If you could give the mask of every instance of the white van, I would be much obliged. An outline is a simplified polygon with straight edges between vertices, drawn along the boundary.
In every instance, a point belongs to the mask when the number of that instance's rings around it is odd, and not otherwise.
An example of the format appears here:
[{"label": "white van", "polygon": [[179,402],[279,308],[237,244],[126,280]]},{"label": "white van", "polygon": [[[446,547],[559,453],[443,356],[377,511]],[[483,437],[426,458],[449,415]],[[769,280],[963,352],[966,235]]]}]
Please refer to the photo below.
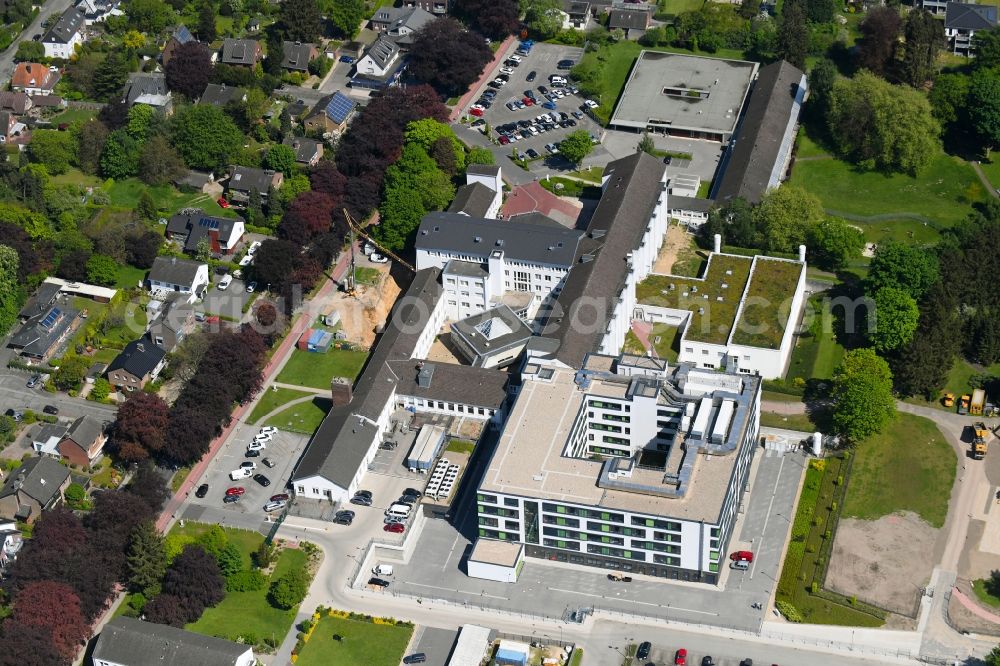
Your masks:
[{"label": "white van", "polygon": [[251,477],[253,473],[253,470],[248,468],[241,468],[231,472],[229,476],[233,481],[245,479]]},{"label": "white van", "polygon": [[218,290],[225,290],[229,287],[233,280],[233,277],[229,274],[225,274],[218,284]]},{"label": "white van", "polygon": [[394,503],[386,510],[385,515],[404,519],[407,518],[412,508],[404,504]]},{"label": "white van", "polygon": [[740,559],[731,562],[730,566],[732,569],[741,570],[745,571],[749,569],[749,562],[745,560]]},{"label": "white van", "polygon": [[393,576],[393,569],[392,565],[386,564],[380,564],[372,569],[372,573],[377,576]]}]

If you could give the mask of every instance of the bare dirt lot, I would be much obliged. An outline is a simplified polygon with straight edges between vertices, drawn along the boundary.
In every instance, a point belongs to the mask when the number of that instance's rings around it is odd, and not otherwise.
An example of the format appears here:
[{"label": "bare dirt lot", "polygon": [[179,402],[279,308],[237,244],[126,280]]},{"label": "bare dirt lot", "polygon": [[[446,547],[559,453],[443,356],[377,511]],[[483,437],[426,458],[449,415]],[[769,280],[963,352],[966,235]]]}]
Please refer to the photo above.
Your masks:
[{"label": "bare dirt lot", "polygon": [[920,590],[929,580],[934,563],[935,543],[939,532],[912,512],[903,512],[871,521],[842,518],[837,529],[831,561],[827,574],[826,587],[842,594],[852,596],[885,609],[910,616],[915,610]]},{"label": "bare dirt lot", "polygon": [[350,296],[340,291],[334,292],[329,301],[322,304],[324,308],[332,303],[341,315],[341,324],[348,340],[369,348],[374,341],[377,327],[385,322],[390,311],[400,292],[399,287],[387,271],[382,271],[375,285],[357,284],[356,296]]},{"label": "bare dirt lot", "polygon": [[672,268],[678,257],[680,251],[688,248],[691,242],[688,234],[680,225],[674,224],[670,224],[656,260],[653,266],[653,272],[660,274],[670,274]]}]

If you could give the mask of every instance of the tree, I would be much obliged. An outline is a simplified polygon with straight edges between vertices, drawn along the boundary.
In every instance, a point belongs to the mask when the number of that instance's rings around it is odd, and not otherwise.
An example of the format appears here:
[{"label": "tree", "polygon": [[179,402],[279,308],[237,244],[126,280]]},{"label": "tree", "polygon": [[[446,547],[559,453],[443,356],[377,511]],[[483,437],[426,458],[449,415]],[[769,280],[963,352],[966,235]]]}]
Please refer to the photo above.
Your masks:
[{"label": "tree", "polygon": [[838,75],[836,64],[828,58],[821,58],[809,73],[809,98],[808,102],[810,110],[814,112],[816,118],[821,119],[825,118],[829,102],[829,97]]},{"label": "tree", "polygon": [[65,359],[52,375],[52,380],[55,386],[61,390],[78,390],[81,386],[89,366],[87,359],[80,357],[72,357],[68,359]]},{"label": "tree", "polygon": [[1000,144],[1000,77],[992,70],[979,69],[972,76],[969,87],[969,94],[968,111],[974,129],[981,139],[986,149],[988,158],[991,150]]},{"label": "tree", "polygon": [[138,171],[141,146],[125,129],[118,129],[109,134],[103,148],[100,159],[100,170],[103,175],[110,178],[121,179],[136,175]]},{"label": "tree", "polygon": [[159,512],[172,493],[167,486],[164,476],[158,472],[153,464],[147,462],[139,466],[126,490],[129,493],[137,496],[149,507],[152,514]]},{"label": "tree", "polygon": [[492,151],[486,148],[476,146],[471,148],[466,156],[466,164],[469,165],[474,164],[491,165],[495,164],[495,159]]},{"label": "tree", "polygon": [[866,293],[873,294],[885,288],[898,288],[904,290],[915,300],[919,300],[938,279],[939,273],[937,258],[927,250],[895,241],[884,241],[876,247],[870,266],[866,284]]},{"label": "tree", "polygon": [[825,213],[818,198],[801,187],[786,185],[768,191],[754,210],[752,216],[756,227],[762,232],[764,248],[771,251],[794,252],[800,244],[804,244],[808,230],[825,219]]},{"label": "tree", "polygon": [[637,144],[635,149],[639,152],[643,152],[655,156],[656,149],[655,144],[651,136],[645,131]]},{"label": "tree", "polygon": [[544,40],[554,37],[562,27],[561,4],[558,0],[523,0],[522,5],[524,12],[524,22],[533,34]]},{"label": "tree", "polygon": [[973,39],[976,57],[973,64],[977,68],[981,68],[986,69],[995,67],[1000,64],[1000,29],[995,27],[985,31],[976,30]]},{"label": "tree", "polygon": [[481,34],[492,39],[502,39],[518,30],[519,26],[520,8],[515,0],[457,0],[455,8],[456,14]]},{"label": "tree", "polygon": [[943,73],[936,77],[932,88],[929,93],[929,99],[934,117],[944,125],[956,123],[963,118],[967,110],[970,85],[970,77],[960,73]]},{"label": "tree", "polygon": [[95,380],[88,397],[90,399],[100,402],[107,400],[110,395],[111,389],[110,383],[106,378],[100,377]]},{"label": "tree", "polygon": [[94,254],[88,259],[87,266],[88,281],[95,284],[109,286],[117,283],[118,268],[117,263],[109,257],[98,254]]},{"label": "tree", "polygon": [[277,310],[271,302],[267,301],[259,301],[255,304],[254,311],[254,318],[261,327],[269,328],[275,324],[278,315]]},{"label": "tree", "polygon": [[64,492],[64,498],[69,508],[76,510],[83,509],[86,501],[86,491],[82,485],[78,483],[71,483]]},{"label": "tree", "polygon": [[186,611],[190,621],[195,621],[206,607],[214,606],[224,598],[224,582],[216,560],[201,547],[197,545],[189,545],[173,561],[166,570],[163,581],[164,593],[178,597]]},{"label": "tree", "polygon": [[190,168],[216,169],[227,164],[229,156],[239,150],[243,141],[243,135],[229,117],[220,108],[210,105],[198,105],[185,108],[176,114],[171,124],[171,134],[174,145]]},{"label": "tree", "polygon": [[915,10],[908,13],[904,27],[905,43],[901,69],[901,78],[912,86],[919,87],[932,78],[935,72],[938,52],[944,43],[943,25],[941,21],[925,10]]},{"label": "tree", "polygon": [[268,597],[273,606],[283,609],[288,610],[293,608],[303,601],[308,591],[309,583],[308,575],[301,569],[294,569],[272,583]]},{"label": "tree", "polygon": [[[185,173],[184,161],[165,136],[157,135],[147,141],[139,155],[138,174],[141,180],[150,185],[164,185],[170,183]],[[147,219],[155,219],[155,216]]]},{"label": "tree", "polygon": [[[163,447],[165,433],[168,421],[168,408],[163,399],[156,395],[143,392],[132,392],[127,399],[119,408],[109,436],[109,449],[126,462],[138,462],[158,453]],[[200,336],[188,336],[196,338]]]},{"label": "tree", "polygon": [[334,202],[329,195],[319,192],[308,191],[298,196],[292,203],[282,220],[279,230],[281,237],[294,242],[300,245],[304,245],[315,236],[325,233],[329,231],[332,220]]},{"label": "tree", "polygon": [[147,521],[134,528],[130,534],[127,558],[128,576],[129,587],[132,591],[141,593],[149,599],[160,593],[161,583],[166,570],[167,564],[163,537],[156,528],[153,522]]},{"label": "tree", "polygon": [[[163,241],[163,236],[152,229],[144,228],[128,234],[126,238],[126,259],[129,264],[138,268],[146,269],[151,268]],[[152,210],[156,211],[155,202]],[[145,212],[149,213],[148,207]]]},{"label": "tree", "polygon": [[170,25],[176,22],[177,17],[169,5],[159,0],[131,0],[128,4],[124,6],[129,26],[143,33],[154,34],[162,32]]},{"label": "tree", "polygon": [[243,557],[240,550],[236,544],[229,542],[215,555],[221,574],[227,578],[238,573],[243,570]]},{"label": "tree", "polygon": [[279,18],[285,37],[290,41],[313,42],[321,33],[321,16],[316,0],[286,0],[281,5]]},{"label": "tree", "polygon": [[580,164],[585,157],[590,153],[593,148],[593,143],[587,130],[577,130],[570,133],[560,144],[559,149],[562,156],[572,163],[576,165]]},{"label": "tree", "polygon": [[891,172],[902,172],[914,175],[924,169],[939,150],[940,126],[933,116],[927,98],[919,92],[910,88],[894,86],[868,72],[862,71],[852,79],[837,79],[832,89],[827,120],[831,135],[840,153],[862,168]]},{"label": "tree", "polygon": [[190,621],[190,612],[179,596],[168,594],[161,594],[148,601],[143,610],[147,621],[181,628]]},{"label": "tree", "polygon": [[16,320],[20,309],[18,281],[18,276],[20,260],[17,252],[8,246],[0,244],[0,334],[5,335]]},{"label": "tree", "polygon": [[464,91],[480,76],[485,66],[493,57],[492,52],[479,35],[466,29],[456,19],[443,17],[426,24],[415,33],[408,72],[414,77],[434,87],[441,95],[452,96]]},{"label": "tree", "polygon": [[212,4],[209,0],[203,0],[200,7],[197,27],[195,32],[200,40],[205,43],[210,43],[216,40],[217,36],[216,17],[216,11]]},{"label": "tree", "polygon": [[805,69],[805,60],[808,49],[808,33],[805,14],[801,4],[801,0],[794,0],[783,5],[780,23],[777,38],[777,55],[799,69]]},{"label": "tree", "polygon": [[35,130],[32,135],[31,141],[28,146],[28,152],[30,159],[34,162],[43,164],[50,175],[59,175],[66,172],[76,153],[76,147],[73,135],[68,132],[62,132],[55,130]]},{"label": "tree", "polygon": [[211,54],[207,46],[197,41],[192,41],[182,45],[176,49],[165,67],[166,83],[171,90],[178,92],[191,100],[198,98],[204,91],[208,83],[211,72]]},{"label": "tree", "polygon": [[14,58],[15,62],[37,62],[45,57],[45,51],[41,41],[19,41],[16,53]]},{"label": "tree", "polygon": [[94,72],[91,87],[95,98],[102,101],[109,101],[120,93],[127,79],[128,71],[127,63],[116,51],[112,51],[107,56],[96,68]]},{"label": "tree", "polygon": [[276,548],[273,543],[263,540],[260,544],[252,557],[255,565],[261,569],[266,569],[274,561],[276,553]]},{"label": "tree", "polygon": [[439,168],[453,176],[456,171],[465,169],[465,160],[464,147],[448,124],[428,118],[413,121],[408,124],[404,136],[405,142],[419,145],[433,157]]},{"label": "tree", "polygon": [[97,173],[100,163],[100,156],[109,133],[107,127],[98,120],[91,120],[74,127],[77,148],[76,153],[76,163],[85,174],[93,175]]},{"label": "tree", "polygon": [[895,414],[895,404],[892,392],[892,374],[887,363],[870,348],[862,348],[846,352],[843,359],[834,374],[832,394],[834,401],[833,423],[838,432],[842,434],[852,443],[856,443],[878,432],[891,421]]},{"label": "tree", "polygon": [[887,6],[880,6],[871,9],[859,26],[861,37],[858,43],[858,59],[860,67],[868,70],[880,76],[886,75],[889,64],[894,60],[901,30],[902,22],[898,8]]},{"label": "tree", "polygon": [[265,154],[264,161],[265,168],[281,172],[286,176],[290,176],[295,171],[296,163],[296,158],[295,151],[289,146],[282,144],[275,144],[270,146]]},{"label": "tree", "polygon": [[808,21],[819,24],[822,23],[828,23],[832,21],[836,12],[836,8],[832,0],[804,0],[804,10]]},{"label": "tree", "polygon": [[860,257],[865,245],[864,235],[860,230],[839,219],[825,218],[807,229],[807,245],[814,254],[817,264],[825,270],[836,271],[844,268],[851,261]]},{"label": "tree", "polygon": [[898,349],[909,343],[917,329],[919,314],[917,303],[907,291],[897,288],[887,287],[876,292],[874,297],[875,305],[875,327],[869,331],[869,338],[876,350],[884,354]]},{"label": "tree", "polygon": [[27,585],[21,589],[14,600],[12,617],[14,622],[23,626],[34,626],[47,628],[51,633],[51,639],[58,652],[67,660],[75,657],[80,647],[89,636],[89,627],[81,611],[79,598],[69,585],[52,581],[41,581]]},{"label": "tree", "polygon": [[68,666],[72,661],[60,653],[54,643],[52,633],[47,627],[35,625],[23,625],[11,619],[7,619],[0,626],[0,640],[3,640],[4,650],[0,657],[0,666]]},{"label": "tree", "polygon": [[326,2],[324,10],[338,35],[347,39],[354,39],[358,32],[362,22],[367,18],[364,0],[335,0]]},{"label": "tree", "polygon": [[158,211],[155,202],[150,194],[148,190],[143,190],[140,196],[134,211],[137,218],[141,220],[155,220],[158,216]]},{"label": "tree", "polygon": [[386,170],[384,200],[380,209],[381,220],[377,230],[379,240],[389,249],[401,249],[406,246],[419,225],[421,217],[429,211],[443,209],[453,197],[455,190],[450,178],[417,142],[408,142],[399,160]]},{"label": "tree", "polygon": [[985,658],[986,666],[1000,666],[1000,646],[993,649]]},{"label": "tree", "polygon": [[43,214],[33,212],[17,204],[0,203],[0,222],[13,224],[26,231],[32,239],[47,239],[52,237],[52,226]]}]

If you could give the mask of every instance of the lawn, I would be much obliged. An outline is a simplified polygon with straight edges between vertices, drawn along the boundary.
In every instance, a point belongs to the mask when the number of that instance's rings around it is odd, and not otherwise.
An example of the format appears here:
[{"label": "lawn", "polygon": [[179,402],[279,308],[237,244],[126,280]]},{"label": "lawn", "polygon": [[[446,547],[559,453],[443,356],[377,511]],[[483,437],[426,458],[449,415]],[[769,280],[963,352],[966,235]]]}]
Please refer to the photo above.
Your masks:
[{"label": "lawn", "polygon": [[[361,664],[368,666],[398,666],[414,629],[409,626],[394,626],[330,616],[321,618],[311,637],[298,655],[296,666],[353,666]],[[335,640],[333,636],[338,636],[341,640]]]},{"label": "lawn", "polygon": [[851,165],[838,159],[830,159],[796,162],[790,182],[803,187],[818,196],[831,214],[867,218],[883,214],[887,219],[909,217],[940,227],[949,227],[964,219],[968,214],[970,204],[985,199],[985,190],[969,164],[958,158],[947,156],[943,152],[934,157],[927,169],[916,178],[902,174],[884,175],[879,173],[858,171]]},{"label": "lawn", "polygon": [[801,127],[797,135],[795,151],[797,159],[819,157],[830,157],[831,153],[826,147],[811,139],[807,134],[804,127]]},{"label": "lawn", "polygon": [[988,160],[980,161],[980,167],[991,183],[996,188],[1000,188],[1000,154],[995,154],[995,158]]},{"label": "lawn", "polygon": [[904,218],[900,219],[869,221],[853,221],[849,223],[855,225],[863,231],[866,241],[878,244],[887,240],[893,240],[911,244],[926,245],[935,244],[940,238],[940,230],[928,222]]},{"label": "lawn", "polygon": [[837,339],[833,329],[833,318],[827,313],[823,303],[825,297],[822,293],[809,298],[807,312],[815,313],[807,331],[798,337],[794,345],[787,375],[789,379],[799,377],[803,379],[817,378],[822,379],[831,379],[844,354],[844,348]]},{"label": "lawn", "polygon": [[353,382],[359,373],[367,357],[367,352],[331,348],[327,353],[311,352],[295,349],[277,378],[277,382],[295,385],[329,390],[332,377],[344,377]]},{"label": "lawn", "polygon": [[703,6],[705,0],[659,0],[657,3],[657,13],[671,14],[675,15],[686,12],[696,11]]},{"label": "lawn", "polygon": [[1000,597],[993,595],[989,589],[990,581],[985,579],[977,579],[972,582],[972,588],[978,600],[984,604],[996,608],[1000,608]]},{"label": "lawn", "polygon": [[114,287],[120,289],[134,288],[145,280],[147,270],[129,265],[125,264],[119,264],[116,281]]},{"label": "lawn", "polygon": [[601,197],[599,189],[596,185],[588,185],[587,183],[563,177],[553,176],[555,177],[548,177],[538,182],[543,188],[555,194],[562,196],[597,199]]},{"label": "lawn", "polygon": [[246,422],[249,424],[255,424],[259,419],[268,414],[275,409],[293,400],[311,395],[313,395],[309,392],[299,391],[282,387],[273,386],[266,390],[254,408]]},{"label": "lawn", "polygon": [[355,270],[355,281],[360,284],[370,284],[372,285],[376,283],[380,275],[380,271],[374,268],[366,267],[357,267]]},{"label": "lawn", "polygon": [[171,478],[170,483],[170,487],[173,493],[177,493],[181,486],[187,478],[190,473],[191,469],[190,467],[182,467],[175,472]]},{"label": "lawn", "polygon": [[956,472],[956,455],[932,420],[900,412],[895,421],[881,433],[858,444],[844,508],[845,515],[862,519],[872,520],[901,511],[913,511],[934,527],[940,527],[944,524],[950,495]]},{"label": "lawn", "polygon": [[447,451],[459,453],[470,454],[474,451],[475,443],[467,440],[455,439],[451,439],[446,448]]},{"label": "lawn", "polygon": [[603,176],[603,167],[594,166],[586,169],[571,172],[567,175],[598,184],[600,184]]},{"label": "lawn", "polygon": [[68,123],[85,122],[93,119],[97,117],[98,111],[93,109],[81,108],[67,108],[67,109],[51,117],[50,120],[52,124],[57,126],[64,123]]},{"label": "lawn", "polygon": [[760,425],[764,427],[780,428],[802,432],[811,433],[817,430],[817,426],[812,421],[806,414],[781,414],[765,411],[761,411],[760,416]]},{"label": "lawn", "polygon": [[331,403],[329,399],[317,396],[312,401],[300,403],[283,410],[266,421],[266,425],[271,425],[282,429],[310,435],[317,429],[331,407]]}]

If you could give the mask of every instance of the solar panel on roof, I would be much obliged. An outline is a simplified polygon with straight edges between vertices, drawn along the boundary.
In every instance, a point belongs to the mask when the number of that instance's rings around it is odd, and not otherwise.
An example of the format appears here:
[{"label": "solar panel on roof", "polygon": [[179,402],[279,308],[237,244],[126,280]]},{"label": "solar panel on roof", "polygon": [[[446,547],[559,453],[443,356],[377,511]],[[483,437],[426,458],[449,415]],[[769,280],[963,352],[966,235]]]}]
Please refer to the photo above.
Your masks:
[{"label": "solar panel on roof", "polygon": [[57,308],[53,308],[40,324],[44,327],[48,328],[55,324],[62,312]]},{"label": "solar panel on roof", "polygon": [[354,107],[354,103],[344,95],[336,93],[328,104],[325,110],[327,115],[335,122],[340,123],[344,121]]},{"label": "solar panel on roof", "polygon": [[199,221],[199,225],[211,229],[219,229],[219,221],[215,219],[209,218],[201,218]]}]

